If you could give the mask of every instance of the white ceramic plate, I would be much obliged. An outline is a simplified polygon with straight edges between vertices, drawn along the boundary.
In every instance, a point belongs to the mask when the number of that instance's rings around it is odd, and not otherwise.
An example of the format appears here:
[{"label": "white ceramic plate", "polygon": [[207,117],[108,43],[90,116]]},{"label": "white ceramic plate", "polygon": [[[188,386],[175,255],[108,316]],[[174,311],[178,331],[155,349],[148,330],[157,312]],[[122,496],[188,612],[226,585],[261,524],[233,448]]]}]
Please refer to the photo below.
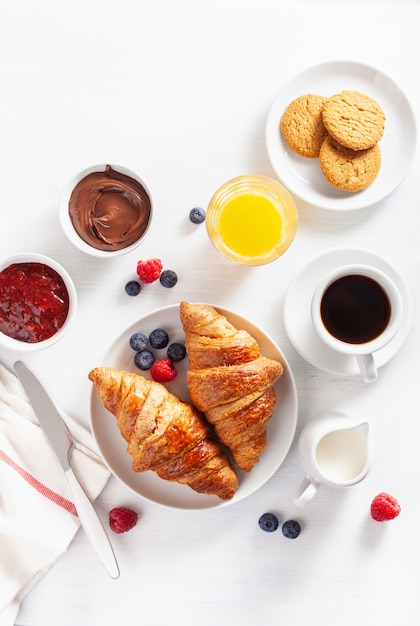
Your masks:
[{"label": "white ceramic plate", "polygon": [[402,346],[407,338],[412,322],[412,300],[410,292],[402,277],[390,262],[373,252],[359,248],[333,248],[312,260],[301,269],[297,273],[291,280],[287,289],[284,305],[284,322],[286,331],[291,342],[302,357],[318,368],[333,374],[345,376],[360,376],[360,372],[354,357],[341,354],[331,349],[319,338],[313,326],[311,316],[311,302],[312,296],[319,281],[332,270],[340,266],[355,263],[371,265],[388,274],[395,283],[400,291],[403,303],[403,322],[392,341],[384,347],[376,352],[374,356],[377,368],[389,362]]},{"label": "white ceramic plate", "polygon": [[[413,111],[405,95],[394,81],[379,70],[364,64],[346,61],[338,61],[324,63],[311,68],[298,75],[282,87],[271,106],[266,125],[266,146],[271,164],[282,183],[294,194],[302,200],[314,206],[326,209],[341,211],[360,209],[377,203],[391,193],[401,182],[408,171],[414,155],[416,140],[416,125]],[[380,171],[374,182],[365,190],[353,193],[341,191],[328,183],[320,170],[318,159],[303,158],[288,148],[279,130],[280,120],[289,103],[298,96],[313,93],[329,97],[345,89],[360,91],[378,101],[386,116],[385,131],[380,143],[382,158]]]},{"label": "white ceramic plate", "polygon": [[[253,493],[268,481],[280,466],[288,453],[294,437],[297,421],[297,391],[291,370],[283,354],[267,334],[247,320],[232,312],[218,307],[214,307],[239,329],[247,330],[257,341],[264,356],[278,360],[283,364],[284,372],[281,378],[275,385],[279,398],[279,402],[267,428],[267,446],[262,455],[259,462],[250,473],[238,472],[240,484],[233,498],[228,501],[223,501],[217,497],[197,493],[187,486],[162,480],[153,472],[133,473],[131,469],[131,458],[126,451],[126,443],[119,431],[114,417],[103,406],[93,388],[91,399],[91,426],[94,437],[106,463],[114,475],[125,485],[142,497],[159,504],[180,509],[201,509],[221,507],[237,502]],[[179,315],[179,305],[173,305],[154,311],[142,318],[125,330],[112,345],[100,365],[131,371],[150,377],[148,372],[143,373],[135,367],[133,361],[134,353],[129,345],[129,339],[134,332],[142,332],[147,335],[156,328],[164,328],[169,334],[170,342],[184,342],[185,338]],[[185,378],[189,360],[185,359],[175,365],[178,372],[177,377],[166,385],[169,390],[180,398],[190,401]],[[163,349],[161,354],[157,351],[158,356],[166,356]]]}]

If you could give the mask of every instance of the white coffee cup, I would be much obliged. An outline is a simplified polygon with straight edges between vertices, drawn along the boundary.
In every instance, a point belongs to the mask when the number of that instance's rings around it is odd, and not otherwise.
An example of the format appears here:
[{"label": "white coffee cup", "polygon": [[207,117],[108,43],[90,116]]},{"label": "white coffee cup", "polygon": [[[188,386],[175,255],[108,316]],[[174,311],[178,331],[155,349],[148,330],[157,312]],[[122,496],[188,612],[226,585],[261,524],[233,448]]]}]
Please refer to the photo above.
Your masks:
[{"label": "white coffee cup", "polygon": [[337,411],[331,411],[314,417],[303,429],[298,440],[298,452],[301,463],[305,472],[305,476],[294,498],[294,503],[300,507],[305,506],[313,497],[321,484],[325,485],[331,488],[347,488],[360,482],[365,478],[371,467],[373,455],[373,448],[370,433],[370,424],[367,420],[349,416]]},{"label": "white coffee cup", "polygon": [[311,310],[313,325],[318,335],[325,344],[339,353],[352,356],[356,358],[364,382],[374,381],[377,377],[377,370],[373,354],[387,345],[394,337],[401,325],[403,314],[402,300],[399,290],[389,276],[375,267],[359,264],[352,264],[337,268],[324,277],[318,284],[312,297]]}]

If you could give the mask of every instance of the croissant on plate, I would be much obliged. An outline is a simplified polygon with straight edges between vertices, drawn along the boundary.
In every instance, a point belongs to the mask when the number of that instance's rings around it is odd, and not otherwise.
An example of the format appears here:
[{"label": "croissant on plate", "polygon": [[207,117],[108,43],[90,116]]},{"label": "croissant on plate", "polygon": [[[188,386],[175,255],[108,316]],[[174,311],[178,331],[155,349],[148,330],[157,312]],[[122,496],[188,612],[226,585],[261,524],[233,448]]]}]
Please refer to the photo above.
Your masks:
[{"label": "croissant on plate", "polygon": [[216,495],[225,501],[232,498],[238,486],[238,478],[227,456],[221,449],[220,445],[212,436],[210,428],[204,417],[192,406],[173,395],[162,384],[146,379],[139,375],[107,367],[98,367],[89,372],[89,378],[95,385],[96,391],[105,408],[115,416],[122,435],[127,442],[127,452],[132,456],[132,472],[152,470],[163,479],[189,485],[196,492]]},{"label": "croissant on plate", "polygon": [[283,368],[280,362],[262,356],[257,341],[246,331],[237,329],[222,315],[209,305],[180,302],[180,316],[186,338],[186,349],[189,361],[189,368],[187,374],[187,383],[192,403],[201,411],[212,425],[220,441],[228,447],[237,466],[248,473],[259,460],[267,442],[266,428],[276,406],[278,398],[273,386],[283,373]]}]

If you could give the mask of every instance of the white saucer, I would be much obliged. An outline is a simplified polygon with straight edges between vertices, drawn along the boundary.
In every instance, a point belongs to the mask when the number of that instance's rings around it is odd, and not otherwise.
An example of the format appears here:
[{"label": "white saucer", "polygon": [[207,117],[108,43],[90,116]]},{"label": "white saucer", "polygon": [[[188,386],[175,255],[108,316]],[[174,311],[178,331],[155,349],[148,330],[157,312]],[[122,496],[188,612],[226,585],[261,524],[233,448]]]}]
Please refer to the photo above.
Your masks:
[{"label": "white saucer", "polygon": [[311,318],[311,299],[316,286],[321,277],[338,266],[353,263],[369,264],[387,273],[395,282],[401,293],[404,311],[403,323],[393,340],[386,346],[375,353],[375,360],[377,367],[381,367],[391,359],[403,345],[410,329],[412,317],[412,305],[411,296],[405,282],[394,267],[388,261],[374,253],[367,250],[356,248],[334,248],[312,260],[295,275],[292,279],[287,289],[284,306],[284,323],[287,334],[291,342],[300,355],[315,367],[336,375],[351,376],[360,375],[355,358],[337,353],[323,343],[314,330]]}]

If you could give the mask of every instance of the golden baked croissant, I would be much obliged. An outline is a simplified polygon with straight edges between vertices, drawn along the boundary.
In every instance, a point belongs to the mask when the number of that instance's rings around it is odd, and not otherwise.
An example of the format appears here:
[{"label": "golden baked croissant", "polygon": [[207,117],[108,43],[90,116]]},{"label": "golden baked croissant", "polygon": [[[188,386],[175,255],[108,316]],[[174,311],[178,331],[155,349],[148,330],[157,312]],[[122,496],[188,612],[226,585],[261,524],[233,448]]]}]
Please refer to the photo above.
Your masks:
[{"label": "golden baked croissant", "polygon": [[210,427],[202,415],[192,406],[173,395],[162,384],[146,379],[139,375],[107,367],[98,367],[89,372],[89,378],[95,385],[96,391],[105,408],[115,416],[121,433],[128,444],[127,451],[132,457],[132,472],[152,470],[165,480],[186,484],[199,493],[214,494],[225,500],[232,498],[238,486],[238,479],[227,455],[222,451],[218,442],[212,437]]},{"label": "golden baked croissant", "polygon": [[237,329],[211,306],[181,302],[180,315],[186,338],[186,349],[189,361],[189,368],[187,374],[187,383],[192,403],[200,410],[214,427],[215,432],[221,442],[228,447],[236,464],[244,471],[249,472],[258,461],[267,441],[266,428],[277,403],[277,395],[273,386],[283,373],[283,368],[280,362],[262,356],[257,341],[245,331]]}]

